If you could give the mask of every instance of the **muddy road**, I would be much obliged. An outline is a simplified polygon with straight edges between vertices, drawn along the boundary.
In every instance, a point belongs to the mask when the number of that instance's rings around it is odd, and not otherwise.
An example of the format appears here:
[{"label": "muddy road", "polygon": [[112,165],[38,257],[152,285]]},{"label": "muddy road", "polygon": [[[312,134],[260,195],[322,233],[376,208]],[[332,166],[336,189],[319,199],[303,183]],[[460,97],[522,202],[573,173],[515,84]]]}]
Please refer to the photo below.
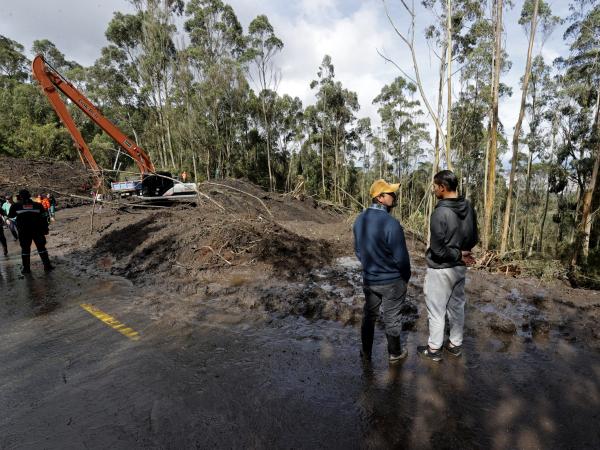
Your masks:
[{"label": "muddy road", "polygon": [[[423,266],[417,243],[410,243],[414,259],[403,336],[410,353],[405,363],[388,367],[383,329],[377,329],[373,363],[365,366],[358,357],[361,308],[360,270],[351,253],[350,221],[315,212],[308,218],[295,211],[273,223],[259,204],[256,212],[238,211],[238,216],[208,219],[203,212],[129,212],[107,209],[96,211],[94,231],[90,233],[89,207],[61,211],[49,237],[49,249],[58,269],[46,275],[36,260],[31,277],[20,276],[18,245],[9,241],[9,257],[0,261],[0,449],[54,448],[389,448],[594,449],[600,444],[600,361],[598,324],[598,294],[470,270],[467,280],[468,306],[464,357],[456,359],[448,357],[440,364],[417,359],[415,346],[426,341],[426,314],[422,298]],[[264,201],[275,211],[274,202]]]}]

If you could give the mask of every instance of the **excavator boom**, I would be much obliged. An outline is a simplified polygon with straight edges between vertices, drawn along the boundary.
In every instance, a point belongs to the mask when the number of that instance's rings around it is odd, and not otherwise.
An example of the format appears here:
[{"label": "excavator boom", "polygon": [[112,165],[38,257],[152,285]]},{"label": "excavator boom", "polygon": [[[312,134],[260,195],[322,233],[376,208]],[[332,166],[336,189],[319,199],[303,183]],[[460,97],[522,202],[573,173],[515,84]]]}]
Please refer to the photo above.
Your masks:
[{"label": "excavator boom", "polygon": [[68,110],[59,93],[60,92],[68,98],[105,132],[123,148],[135,161],[143,177],[155,172],[155,168],[149,157],[142,148],[124,134],[111,122],[72,84],[46,61],[42,55],[37,55],[32,61],[32,71],[59,117],[70,133],[79,150],[82,162],[97,174],[101,171]]}]

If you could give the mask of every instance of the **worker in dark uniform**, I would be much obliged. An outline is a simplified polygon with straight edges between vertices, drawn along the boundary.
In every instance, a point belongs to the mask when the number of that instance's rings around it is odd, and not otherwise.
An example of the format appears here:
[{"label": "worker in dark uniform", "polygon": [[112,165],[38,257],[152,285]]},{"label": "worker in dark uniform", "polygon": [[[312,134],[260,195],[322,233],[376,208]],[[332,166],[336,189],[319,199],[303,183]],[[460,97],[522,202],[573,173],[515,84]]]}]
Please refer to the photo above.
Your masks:
[{"label": "worker in dark uniform", "polygon": [[8,253],[7,242],[4,233],[4,227],[5,217],[6,213],[2,207],[5,202],[5,200],[4,196],[0,196],[0,244],[2,245],[3,251],[3,255],[7,257]]},{"label": "worker in dark uniform", "polygon": [[24,274],[30,273],[30,252],[32,240],[35,244],[46,271],[52,270],[53,268],[50,262],[49,256],[45,246],[46,242],[45,236],[49,232],[46,214],[42,205],[32,201],[29,191],[25,190],[20,190],[18,197],[18,202],[11,206],[9,214],[9,218],[15,218],[22,252],[22,261],[23,265],[22,272]]}]

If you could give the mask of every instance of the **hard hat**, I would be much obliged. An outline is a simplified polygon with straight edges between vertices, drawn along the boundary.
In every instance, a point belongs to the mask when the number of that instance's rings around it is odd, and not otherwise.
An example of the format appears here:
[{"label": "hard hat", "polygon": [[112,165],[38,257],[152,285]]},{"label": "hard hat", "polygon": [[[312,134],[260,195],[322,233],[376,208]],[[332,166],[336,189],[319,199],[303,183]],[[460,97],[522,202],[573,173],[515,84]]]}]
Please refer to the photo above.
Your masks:
[{"label": "hard hat", "polygon": [[388,184],[384,179],[380,179],[373,182],[370,188],[370,198],[374,198],[384,193],[394,193],[399,190],[400,183],[394,184]]}]

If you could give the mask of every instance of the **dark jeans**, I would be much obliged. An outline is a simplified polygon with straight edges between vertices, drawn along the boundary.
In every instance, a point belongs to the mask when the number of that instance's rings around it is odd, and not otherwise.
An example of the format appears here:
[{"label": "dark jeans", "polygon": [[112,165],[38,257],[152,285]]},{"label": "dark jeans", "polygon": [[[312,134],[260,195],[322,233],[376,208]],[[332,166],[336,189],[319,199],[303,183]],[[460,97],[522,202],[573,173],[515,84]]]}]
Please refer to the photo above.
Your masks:
[{"label": "dark jeans", "polygon": [[4,228],[2,224],[0,224],[0,244],[2,245],[3,249],[6,249],[7,247],[7,242],[4,233]]},{"label": "dark jeans", "polygon": [[27,233],[19,232],[19,240],[23,256],[29,256],[32,242],[32,240],[35,244],[39,254],[48,253],[45,247],[46,243],[45,235],[41,234],[36,234],[32,235]]},{"label": "dark jeans", "polygon": [[401,310],[406,298],[407,286],[405,280],[399,279],[390,284],[364,286],[365,301],[363,317],[361,329],[361,335],[364,353],[370,354],[372,346],[376,321],[379,315],[380,307],[382,307],[382,314],[386,335],[393,337],[399,337],[402,329],[402,317]]}]

